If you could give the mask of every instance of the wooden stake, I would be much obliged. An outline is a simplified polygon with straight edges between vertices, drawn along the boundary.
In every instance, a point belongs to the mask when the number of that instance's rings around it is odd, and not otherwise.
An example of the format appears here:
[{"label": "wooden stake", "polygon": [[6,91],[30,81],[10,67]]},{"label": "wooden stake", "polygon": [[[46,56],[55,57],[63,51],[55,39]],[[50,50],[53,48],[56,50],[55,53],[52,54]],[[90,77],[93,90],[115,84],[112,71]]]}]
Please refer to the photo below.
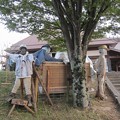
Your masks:
[{"label": "wooden stake", "polygon": [[36,98],[35,98],[37,103],[38,99],[38,78],[36,78],[35,81],[35,92]]},{"label": "wooden stake", "polygon": [[21,84],[20,88],[21,86],[21,94],[20,92],[21,96],[21,99],[23,99],[23,86],[24,86],[23,82],[23,78],[20,79]]},{"label": "wooden stake", "polygon": [[16,105],[14,104],[8,114],[8,118],[10,116]]},{"label": "wooden stake", "polygon": [[33,103],[34,109],[36,113],[37,111],[36,98],[35,93],[35,88],[33,78],[31,78],[32,88],[32,90],[33,94],[32,92]]},{"label": "wooden stake", "polygon": [[30,109],[27,105],[24,105],[24,106],[27,110],[33,114],[36,113],[34,111]]}]

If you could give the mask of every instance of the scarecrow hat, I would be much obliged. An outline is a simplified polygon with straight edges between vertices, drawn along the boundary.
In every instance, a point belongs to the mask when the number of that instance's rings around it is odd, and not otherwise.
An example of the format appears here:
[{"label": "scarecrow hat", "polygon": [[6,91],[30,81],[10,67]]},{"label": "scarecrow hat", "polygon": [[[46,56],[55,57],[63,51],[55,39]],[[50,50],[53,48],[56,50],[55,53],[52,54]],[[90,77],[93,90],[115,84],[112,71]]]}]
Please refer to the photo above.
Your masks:
[{"label": "scarecrow hat", "polygon": [[24,48],[27,50],[27,46],[22,44],[21,46],[20,44],[20,51],[23,47]]},{"label": "scarecrow hat", "polygon": [[51,48],[49,44],[46,44],[41,47],[43,48],[44,47]]},{"label": "scarecrow hat", "polygon": [[108,45],[103,45],[98,48],[100,49],[106,49],[108,52],[109,50],[107,46]]}]

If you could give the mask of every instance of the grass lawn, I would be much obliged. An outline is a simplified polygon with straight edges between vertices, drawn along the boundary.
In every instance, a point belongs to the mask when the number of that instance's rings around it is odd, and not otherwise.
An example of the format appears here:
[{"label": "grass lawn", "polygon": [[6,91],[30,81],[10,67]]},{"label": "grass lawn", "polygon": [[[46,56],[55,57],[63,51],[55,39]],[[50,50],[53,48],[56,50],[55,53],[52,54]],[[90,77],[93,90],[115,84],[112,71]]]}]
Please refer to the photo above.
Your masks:
[{"label": "grass lawn", "polygon": [[[120,120],[119,109],[117,105],[111,97],[109,92],[107,92],[108,98],[108,100],[106,101],[100,101],[94,98],[94,95],[91,95],[91,108],[83,110],[82,110],[79,108],[73,108],[72,105],[63,100],[62,101],[58,99],[52,103],[54,103],[53,107],[41,100],[41,98],[40,96],[37,104],[38,110],[38,111],[36,114],[36,116],[34,116],[30,113],[23,107],[17,106],[8,119],[7,115],[12,106],[10,103],[7,103],[6,99],[12,88],[12,87],[15,77],[13,72],[6,73],[5,71],[1,71],[0,74],[0,120]],[[11,82],[11,84],[3,84],[1,83],[6,83],[4,82]]]}]

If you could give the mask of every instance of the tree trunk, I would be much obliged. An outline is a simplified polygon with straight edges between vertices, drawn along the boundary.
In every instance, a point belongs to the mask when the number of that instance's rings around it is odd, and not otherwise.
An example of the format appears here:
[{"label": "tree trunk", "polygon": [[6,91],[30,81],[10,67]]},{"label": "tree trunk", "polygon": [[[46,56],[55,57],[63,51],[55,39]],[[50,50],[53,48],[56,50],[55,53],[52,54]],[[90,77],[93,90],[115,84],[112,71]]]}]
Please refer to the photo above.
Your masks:
[{"label": "tree trunk", "polygon": [[83,60],[82,62],[79,58],[76,60],[72,60],[71,65],[72,72],[73,82],[72,86],[73,94],[73,103],[74,107],[80,107],[84,108],[88,107],[88,103],[89,103],[88,99],[88,95],[86,85],[85,70],[85,66]]},{"label": "tree trunk", "polygon": [[[80,17],[78,14],[79,13],[80,15],[82,11],[81,10],[82,7],[80,1],[76,2],[76,1],[69,2],[69,1],[64,2],[59,0],[52,0],[53,4],[53,6],[55,9],[60,21],[63,34],[63,36],[64,36],[67,48],[72,72],[73,83],[72,87],[73,91],[73,105],[76,107],[84,107],[82,108],[88,107],[88,98],[86,86],[85,72],[84,57],[86,54],[85,52],[87,51],[86,42],[83,44],[82,43],[82,39],[80,35],[81,30]],[[67,11],[64,10],[69,10],[68,7],[70,3],[72,7],[72,10],[70,15]],[[79,5],[79,9],[76,10],[76,6],[77,8]],[[87,39],[89,35],[84,39],[86,40],[88,40]],[[81,48],[85,48],[85,50],[83,49]]]}]

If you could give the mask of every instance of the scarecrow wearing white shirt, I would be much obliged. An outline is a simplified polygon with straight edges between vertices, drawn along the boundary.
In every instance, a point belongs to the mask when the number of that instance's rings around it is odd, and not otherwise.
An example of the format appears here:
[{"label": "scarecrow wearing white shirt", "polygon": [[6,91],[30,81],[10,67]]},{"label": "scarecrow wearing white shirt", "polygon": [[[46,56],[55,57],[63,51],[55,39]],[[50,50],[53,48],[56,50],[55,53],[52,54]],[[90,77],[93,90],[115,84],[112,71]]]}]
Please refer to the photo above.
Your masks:
[{"label": "scarecrow wearing white shirt", "polygon": [[99,47],[99,51],[100,55],[98,59],[95,64],[96,69],[97,73],[97,77],[98,83],[96,97],[100,98],[101,100],[106,99],[107,99],[107,98],[104,93],[104,85],[106,74],[106,63],[105,54],[106,50],[108,50],[107,46],[105,45],[103,45]]},{"label": "scarecrow wearing white shirt", "polygon": [[21,84],[21,78],[23,81],[24,85],[28,101],[28,106],[32,106],[31,101],[31,96],[32,98],[31,93],[31,75],[33,74],[32,63],[34,60],[34,59],[32,54],[28,54],[26,45],[21,45],[20,48],[20,54],[9,54],[6,56],[10,57],[11,60],[16,63],[16,67],[15,72],[16,78],[15,83],[13,87],[10,95],[8,101],[11,101],[15,96],[17,91]]}]

